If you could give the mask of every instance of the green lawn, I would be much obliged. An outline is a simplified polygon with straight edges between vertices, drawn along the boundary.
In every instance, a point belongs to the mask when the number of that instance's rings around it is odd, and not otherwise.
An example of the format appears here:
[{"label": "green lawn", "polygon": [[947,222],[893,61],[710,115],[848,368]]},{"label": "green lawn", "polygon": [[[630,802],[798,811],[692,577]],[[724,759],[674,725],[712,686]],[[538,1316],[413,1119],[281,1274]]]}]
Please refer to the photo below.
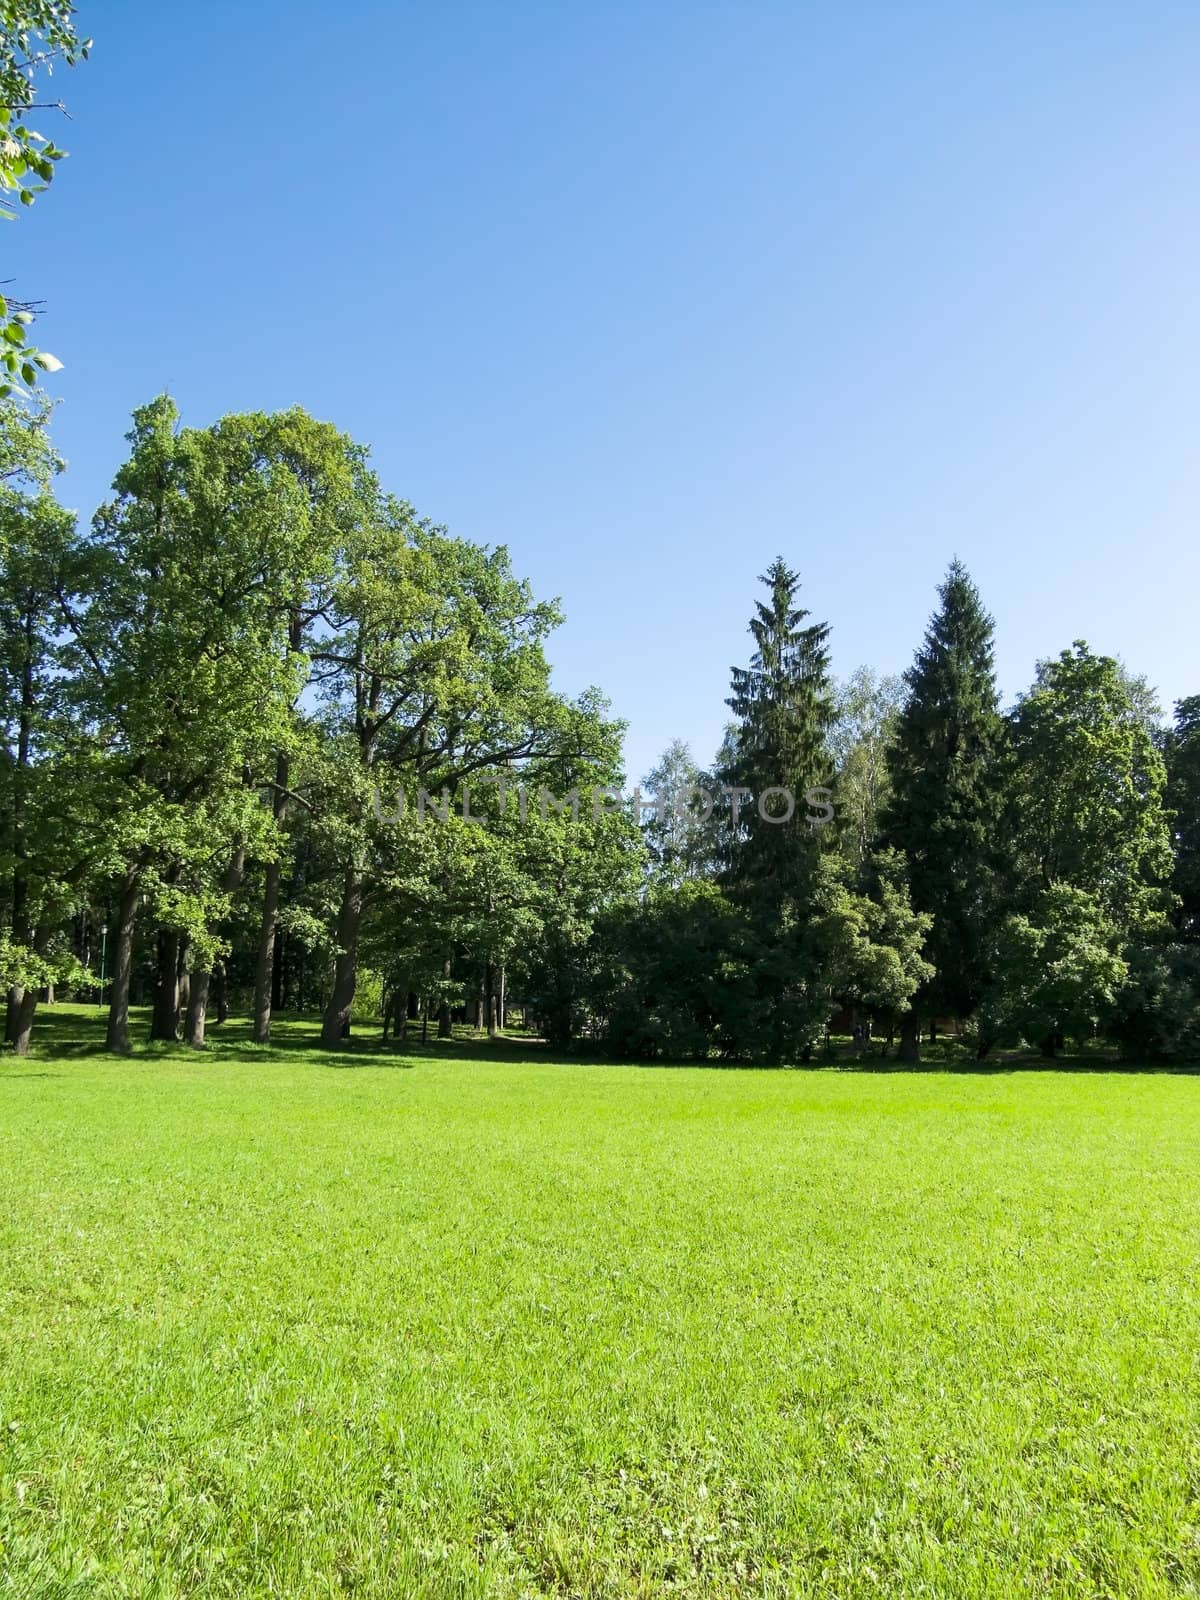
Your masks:
[{"label": "green lawn", "polygon": [[562,1064],[527,1046],[323,1056],[298,1025],[270,1052],[224,1040],[204,1058],[174,1051],[117,1061],[87,1050],[79,1014],[58,1014],[59,1042],[0,1069],[0,1593],[24,1596],[761,1596],[1200,1596],[1200,1078],[1145,1073],[759,1071]]}]

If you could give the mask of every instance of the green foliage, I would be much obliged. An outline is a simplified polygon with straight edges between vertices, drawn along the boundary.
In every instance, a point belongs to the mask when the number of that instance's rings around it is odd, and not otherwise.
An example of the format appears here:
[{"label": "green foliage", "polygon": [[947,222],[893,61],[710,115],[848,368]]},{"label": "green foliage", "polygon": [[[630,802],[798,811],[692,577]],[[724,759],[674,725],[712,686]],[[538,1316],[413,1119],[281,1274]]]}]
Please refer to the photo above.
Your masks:
[{"label": "green foliage", "polygon": [[541,937],[519,955],[518,971],[546,1038],[557,1045],[566,1047],[588,1022],[598,957],[593,932],[606,909],[627,904],[643,874],[645,859],[637,827],[625,812],[613,811],[596,818],[593,812],[582,812],[578,824],[563,816],[550,815],[540,831],[541,847],[534,867]]},{"label": "green foliage", "polygon": [[855,946],[857,972],[840,997],[846,1002],[859,1005],[891,1025],[909,1010],[919,990],[935,976],[935,968],[925,957],[933,918],[927,913],[918,913],[913,910],[904,859],[897,851],[879,850],[863,866],[864,891],[857,904],[860,943]]},{"label": "green foliage", "polygon": [[653,886],[643,898],[609,910],[596,933],[594,980],[587,1000],[604,1042],[618,1056],[705,1060],[713,1050],[724,1056],[737,1056],[755,1027],[753,970],[759,951],[749,919],[713,882],[688,880],[678,884]]},{"label": "green foliage", "polygon": [[1177,923],[1181,933],[1190,940],[1200,940],[1200,695],[1180,700],[1175,707],[1175,723],[1165,739],[1165,760],[1167,775],[1165,802],[1170,815],[1174,849],[1172,888],[1177,898]]},{"label": "green foliage", "polygon": [[357,1000],[361,1012],[365,1017],[377,1018],[381,1015],[384,996],[384,979],[381,973],[369,967],[360,967],[357,976]]},{"label": "green foliage", "polygon": [[0,990],[36,988],[48,985],[86,982],[87,975],[71,952],[63,946],[61,939],[49,942],[41,949],[28,942],[16,942],[8,929],[0,929]]},{"label": "green foliage", "polygon": [[[100,510],[62,599],[69,635],[65,651],[77,748],[86,752],[103,806],[107,869],[126,901],[135,889],[161,925],[186,936],[200,962],[208,965],[222,946],[213,928],[229,911],[229,891],[222,885],[233,849],[268,855],[277,845],[272,813],[261,802],[258,787],[294,734],[293,706],[303,680],[303,658],[290,647],[293,611],[311,560],[306,544],[306,490],[292,464],[275,448],[270,418],[229,418],[207,430],[180,429],[174,403],[162,397],[135,412],[130,457],[115,476],[115,498]],[[118,1030],[129,972],[113,974],[113,1027]]]},{"label": "green foliage", "polygon": [[[56,164],[66,153],[24,119],[34,106],[41,78],[51,76],[57,62],[69,66],[87,57],[92,41],[78,39],[74,24],[75,7],[66,0],[0,0],[0,220],[13,220],[20,208],[29,207],[52,180]],[[0,400],[35,385],[42,371],[56,372],[61,365],[57,358],[30,345],[27,330],[34,317],[30,307],[0,294]]]},{"label": "green foliage", "polygon": [[[325,1019],[327,1043],[339,1038],[352,1010],[357,944],[364,916],[387,880],[387,861],[375,852],[372,802],[378,784],[393,786],[415,802],[419,789],[454,797],[466,786],[534,773],[578,779],[603,752],[605,733],[586,705],[572,705],[551,689],[543,643],[560,618],[556,605],[535,602],[527,584],[514,576],[508,554],[454,539],[398,501],[382,498],[347,542],[322,618],[326,628],[310,648],[324,700],[323,723],[339,801],[325,816],[326,839],[339,861],[340,879],[335,980]],[[509,899],[509,862],[501,848],[488,855],[495,876],[483,903],[488,919]],[[481,936],[493,962],[519,934],[515,924],[502,937],[494,922]]]},{"label": "green foliage", "polygon": [[1087,1038],[1115,1017],[1117,996],[1129,973],[1119,952],[1120,932],[1102,906],[1084,890],[1058,881],[1036,895],[1030,913],[1007,916],[993,939],[990,952],[995,980],[981,1007],[981,1021],[989,1039],[1006,1043],[1047,1041],[1047,1053],[1052,1053],[1057,1035]]},{"label": "green foliage", "polygon": [[[94,963],[96,927],[111,925],[111,1044],[125,1048],[125,1011],[136,980],[155,984],[164,1036],[176,1026],[171,995],[181,972],[254,995],[258,1034],[298,973],[309,1004],[324,990],[326,1044],[341,1044],[354,1011],[360,961],[380,982],[358,998],[359,1013],[414,995],[448,1032],[453,1009],[506,991],[557,1045],[592,1037],[625,1054],[796,1063],[812,1056],[836,1010],[849,1008],[909,1037],[928,1007],[976,1004],[981,1042],[1113,1025],[1163,1055],[1183,1048],[1186,975],[1139,999],[1129,964],[1166,929],[1170,851],[1162,767],[1139,679],[1081,647],[1042,667],[1002,749],[991,671],[991,624],[962,568],[953,567],[897,714],[895,685],[862,669],[835,695],[828,676],[827,628],[807,623],[793,571],[776,561],[752,623],[753,660],[733,674],[733,721],[713,780],[675,743],[645,783],[670,809],[650,816],[591,799],[622,786],[621,729],[598,690],[569,701],[553,689],[545,646],[560,616],[515,574],[507,552],[457,539],[381,489],[360,446],[299,410],[226,416],[209,428],[186,428],[165,396],[135,412],[128,457],[85,537],[46,491],[56,465],[42,408],[8,402],[0,415],[0,685],[4,690],[0,863],[11,1036],[25,1049],[31,982],[65,958]],[[797,796],[837,770],[839,828],[764,821],[758,803],[772,787]],[[743,790],[740,821],[717,827],[678,794],[723,783]],[[1192,731],[1184,719],[1168,742],[1185,838]],[[1147,1032],[1155,1009],[1184,1019]]]},{"label": "green foliage", "polygon": [[930,970],[919,954],[929,919],[913,915],[897,859],[885,856],[876,862],[873,898],[851,891],[846,863],[824,856],[816,864],[802,919],[793,908],[766,934],[753,910],[708,880],[652,887],[643,898],[614,908],[599,922],[588,1003],[601,1038],[615,1054],[636,1057],[764,1059],[779,1063],[807,1059],[822,1038],[831,1013],[839,1005],[855,1005],[886,1018],[903,1011]]},{"label": "green foliage", "polygon": [[642,828],[648,854],[651,881],[672,886],[710,875],[715,867],[715,819],[705,815],[705,803],[698,790],[705,790],[715,804],[715,778],[698,767],[687,744],[674,740],[640,785],[644,805],[652,799],[658,803],[642,815]]},{"label": "green foliage", "polygon": [[1164,805],[1166,778],[1161,757],[1122,680],[1121,668],[1110,658],[1093,655],[1082,642],[1039,666],[1036,684],[1020,701],[1012,722],[1007,798],[1007,829],[1022,882],[1034,891],[1065,883],[1088,894],[1124,937],[1162,930],[1169,901],[1165,886],[1171,870],[1170,836]]},{"label": "green foliage", "polygon": [[58,464],[45,432],[46,408],[25,407],[0,400],[0,455],[5,470],[0,481],[0,901],[8,992],[13,1000],[20,990],[46,983],[65,972],[60,925],[79,902],[81,877],[76,830],[83,827],[85,840],[91,819],[75,785],[81,768],[68,756],[64,703],[61,591],[78,549],[74,518],[56,504],[48,489],[48,478]]},{"label": "green foliage", "polygon": [[752,796],[739,826],[730,829],[724,881],[730,898],[745,914],[754,949],[746,968],[749,1002],[727,1052],[781,1062],[809,1059],[837,1005],[852,1003],[891,1017],[907,1008],[919,983],[932,973],[919,954],[930,919],[913,913],[899,860],[893,855],[880,862],[873,876],[874,900],[855,883],[868,839],[862,816],[858,820],[858,849],[838,854],[834,829],[827,838],[795,821],[784,824],[763,819],[759,802],[771,787],[784,788],[797,798],[829,778],[834,760],[853,765],[861,780],[863,809],[878,803],[887,688],[860,677],[844,705],[841,726],[833,729],[836,704],[828,675],[827,626],[803,624],[807,613],[794,604],[799,578],[779,560],[764,578],[771,588],[770,604],[760,604],[750,628],[757,647],[749,670],[735,670],[730,705],[739,719],[730,727],[720,770],[726,784],[743,786]]},{"label": "green foliage", "polygon": [[[1170,899],[1166,886],[1171,867],[1169,828],[1164,806],[1165,772],[1142,707],[1130,695],[1127,672],[1114,659],[1094,655],[1080,642],[1039,667],[1035,684],[1019,703],[1011,721],[1006,780],[1006,836],[1013,853],[1011,908],[992,943],[992,987],[980,1010],[984,1031],[997,1039],[1045,1039],[1050,1050],[1057,1034],[1083,1035],[1118,1021],[1131,951],[1165,932]],[[1136,998],[1126,997],[1125,1007],[1137,1011]]]},{"label": "green foliage", "polygon": [[833,718],[828,735],[828,746],[833,765],[838,839],[841,850],[856,868],[863,867],[878,835],[881,815],[892,792],[886,752],[894,739],[902,702],[902,681],[895,676],[883,675],[864,665],[835,686]]},{"label": "green foliage", "polygon": [[1200,945],[1158,942],[1136,947],[1129,953],[1127,978],[1117,998],[1117,1019],[1112,1030],[1120,1044],[1123,1059],[1135,1061],[1184,1062],[1200,1061]]},{"label": "green foliage", "polygon": [[825,739],[833,716],[826,624],[804,624],[809,612],[795,603],[801,580],[779,557],[759,580],[770,589],[770,602],[758,602],[749,629],[756,646],[749,667],[732,669],[732,692],[726,703],[735,715],[718,771],[719,782],[754,799],[743,800],[739,821],[727,831],[725,881],[736,894],[777,898],[810,869],[814,849],[807,847],[797,828],[765,820],[758,809],[771,789],[789,790],[798,807],[807,789],[826,783],[832,770]]},{"label": "green foliage", "polygon": [[998,833],[1001,799],[997,760],[1002,734],[993,667],[993,624],[963,566],[955,560],[938,592],[940,603],[911,668],[904,675],[906,697],[887,756],[891,791],[881,815],[883,841],[904,854],[914,908],[933,917],[927,952],[936,972],[921,1001],[931,1011],[966,1016],[974,1010],[986,984],[985,941],[997,899]]},{"label": "green foliage", "polygon": [[49,423],[52,407],[43,395],[24,399],[11,395],[0,399],[0,502],[5,508],[6,518],[13,514],[9,508],[15,499],[20,502],[50,488],[51,482],[64,465],[50,438]]}]

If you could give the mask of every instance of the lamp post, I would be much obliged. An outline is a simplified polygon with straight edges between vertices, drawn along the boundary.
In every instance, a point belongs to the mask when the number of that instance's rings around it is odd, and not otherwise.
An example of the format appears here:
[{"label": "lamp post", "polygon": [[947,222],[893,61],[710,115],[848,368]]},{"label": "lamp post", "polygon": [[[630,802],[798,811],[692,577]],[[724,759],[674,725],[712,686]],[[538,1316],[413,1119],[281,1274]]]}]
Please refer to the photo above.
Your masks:
[{"label": "lamp post", "polygon": [[100,991],[99,1006],[103,1008],[104,998],[103,994],[105,979],[107,923],[101,925],[100,929],[102,940],[102,944],[100,960]]}]

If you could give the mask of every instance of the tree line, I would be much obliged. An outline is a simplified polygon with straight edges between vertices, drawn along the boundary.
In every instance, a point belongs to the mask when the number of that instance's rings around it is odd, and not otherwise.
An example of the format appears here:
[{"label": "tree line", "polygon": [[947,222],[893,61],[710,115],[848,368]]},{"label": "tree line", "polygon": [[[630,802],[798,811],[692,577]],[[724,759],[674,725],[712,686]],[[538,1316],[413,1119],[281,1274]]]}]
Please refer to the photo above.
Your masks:
[{"label": "tree line", "polygon": [[1163,728],[1152,689],[1120,662],[1077,643],[1039,664],[1033,685],[1003,711],[994,672],[994,625],[962,563],[952,562],[913,664],[900,680],[862,668],[839,684],[829,673],[828,630],[798,605],[799,579],[781,558],[762,579],[768,591],[751,624],[755,648],[749,668],[734,670],[725,745],[707,778],[680,744],[669,749],[652,778],[656,784],[708,782],[830,784],[836,797],[836,825],[816,838],[796,839],[749,811],[736,831],[715,840],[679,814],[647,827],[651,889],[638,902],[608,912],[610,963],[633,945],[609,1019],[623,1049],[718,1050],[776,1060],[808,1058],[833,1015],[892,1041],[901,1060],[919,1060],[920,1040],[949,1025],[984,1059],[995,1046],[1032,1046],[1051,1058],[1069,1042],[1114,1044],[1128,1060],[1188,1060],[1200,1050],[1200,696],[1179,702],[1173,728]]},{"label": "tree line", "polygon": [[[1145,681],[1079,642],[1046,661],[1013,707],[1000,707],[993,667],[993,626],[966,571],[952,564],[912,668],[899,680],[862,667],[839,683],[830,674],[829,629],[800,606],[797,573],[777,559],[751,617],[751,657],[732,671],[725,741],[706,771],[676,742],[644,781],[662,808],[527,806],[521,793],[606,793],[622,784],[622,729],[598,689],[571,700],[552,691],[545,647],[560,615],[513,572],[508,554],[455,538],[382,488],[362,447],[300,410],[225,417],[209,428],[185,428],[166,397],[137,410],[110,498],[83,528],[52,494],[59,469],[38,381],[61,363],[29,342],[36,304],[5,292],[0,304],[0,964],[10,1047],[27,1052],[40,996],[62,991],[105,1001],[109,1049],[128,1050],[130,1003],[151,1000],[153,1036],[203,1047],[209,1019],[245,1007],[263,1044],[279,1009],[321,1009],[323,1042],[339,1045],[356,1011],[401,1038],[414,1021],[448,1037],[455,1015],[497,1032],[511,998],[555,1045],[584,1040],[623,1055],[784,1061],[809,1059],[832,1024],[870,1029],[908,1059],[946,1022],[974,1041],[978,1053],[1024,1041],[1052,1056],[1068,1040],[1109,1040],[1133,1060],[1200,1057],[1200,695],[1180,702],[1167,729]],[[13,0],[0,24],[0,212],[19,213],[47,187],[64,152],[32,125],[50,68],[86,59],[70,0]],[[833,822],[817,829],[770,811],[769,795],[832,791]],[[444,795],[440,820],[379,806],[379,794]],[[734,799],[710,814],[702,789]]]},{"label": "tree line", "polygon": [[[508,552],[456,538],[383,489],[362,446],[300,410],[227,416],[207,428],[185,427],[165,396],[136,411],[111,496],[84,527],[53,498],[56,461],[44,405],[14,394],[0,401],[0,903],[0,965],[11,1048],[28,1051],[41,994],[103,995],[109,1049],[129,1050],[129,1008],[139,994],[151,1002],[151,1036],[203,1047],[210,1015],[246,1008],[262,1044],[280,1007],[321,1010],[323,1043],[338,1047],[356,1014],[400,1039],[415,1021],[447,1037],[457,1016],[496,1033],[514,998],[545,1037],[631,1056],[783,1062],[810,1059],[833,1019],[854,1018],[911,1060],[930,1027],[950,1020],[986,1051],[1022,1039],[1052,1054],[1065,1040],[1107,1036],[1139,1058],[1188,1057],[1200,1043],[1200,698],[1181,702],[1173,730],[1159,729],[1145,684],[1080,642],[1040,665],[1034,685],[1003,713],[993,671],[993,626],[964,568],[951,565],[924,640],[902,682],[862,669],[841,683],[830,674],[829,631],[800,605],[797,573],[777,559],[750,622],[750,660],[732,671],[727,735],[707,771],[676,743],[645,781],[660,807],[527,805],[516,793],[618,790],[622,781],[622,730],[598,689],[570,699],[552,689],[546,647],[560,614],[514,573]],[[819,829],[755,805],[707,811],[699,790],[831,792],[833,823]],[[379,805],[381,792],[442,796],[440,815]]]}]

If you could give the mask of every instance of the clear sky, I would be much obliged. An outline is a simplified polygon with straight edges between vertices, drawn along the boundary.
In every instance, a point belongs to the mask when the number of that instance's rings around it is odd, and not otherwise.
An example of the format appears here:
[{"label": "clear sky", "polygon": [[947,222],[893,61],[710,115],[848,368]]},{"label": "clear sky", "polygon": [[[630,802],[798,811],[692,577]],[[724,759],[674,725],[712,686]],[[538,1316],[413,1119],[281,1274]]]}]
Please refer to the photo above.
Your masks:
[{"label": "clear sky", "polygon": [[834,669],[907,666],[950,556],[965,560],[998,624],[998,670],[1006,699],[1026,685],[1037,659],[1083,637],[1148,675],[1166,701],[1200,690],[1200,8],[1192,4],[676,4],[450,4],[81,0],[80,23],[97,40],[91,62],[53,81],[74,116],[53,135],[72,152],[48,194],[7,232],[8,276],[49,303],[36,337],[64,361],[57,437],[71,464],[63,496],[89,516],[120,459],[130,408],[167,387],[194,425],[227,411],[301,404],[368,443],[385,484],[458,534],[510,546],[516,568],[568,613],[551,649],[561,688],[600,684],[629,723],[629,769],[637,776],[676,735],[709,759],[721,733],[730,664],[745,659],[756,576],[779,551],[803,574],[805,603],[833,626]]}]

